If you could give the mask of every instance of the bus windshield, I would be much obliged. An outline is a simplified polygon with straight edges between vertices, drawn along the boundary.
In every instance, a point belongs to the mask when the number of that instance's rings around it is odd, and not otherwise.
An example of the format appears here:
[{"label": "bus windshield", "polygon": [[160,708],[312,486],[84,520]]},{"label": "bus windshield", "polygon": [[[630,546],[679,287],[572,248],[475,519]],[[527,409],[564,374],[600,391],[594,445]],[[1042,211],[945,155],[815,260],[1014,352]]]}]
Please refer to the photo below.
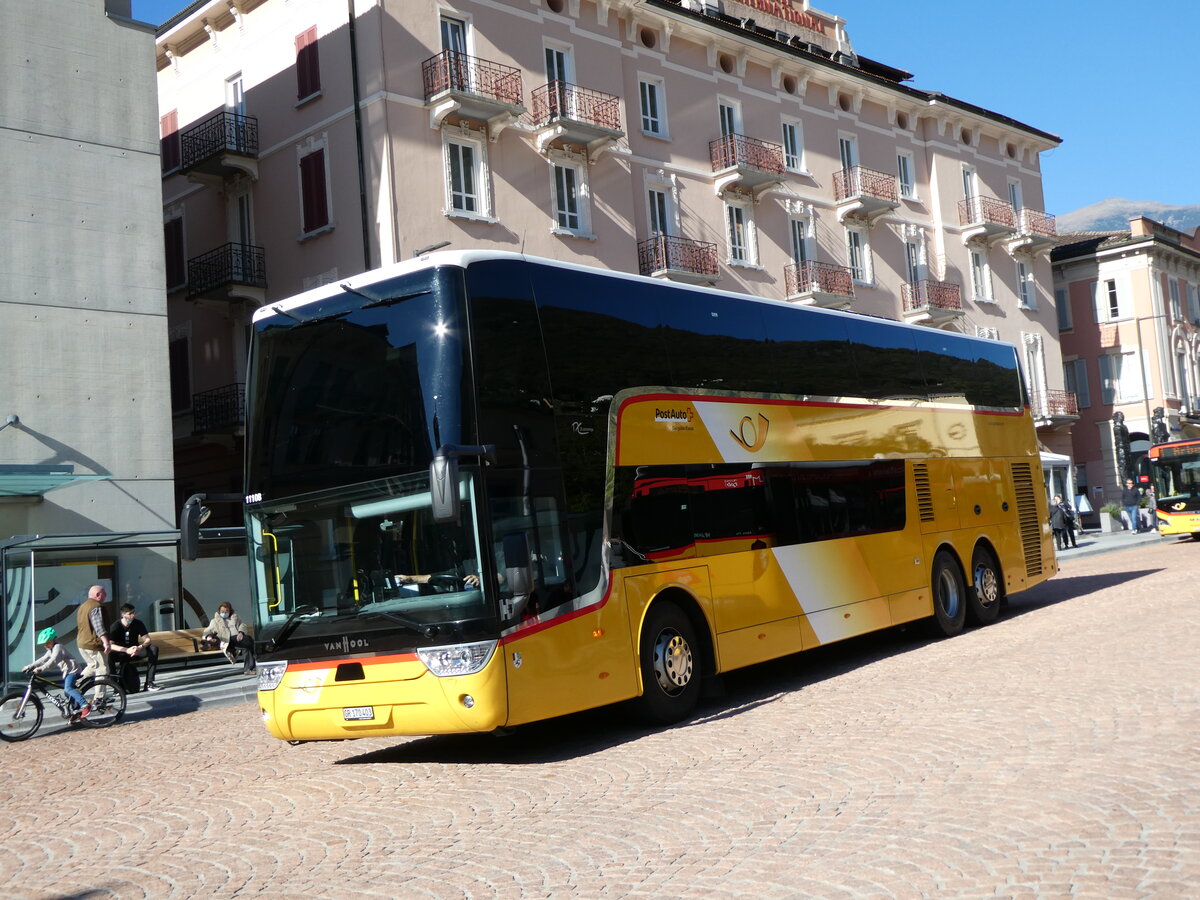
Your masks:
[{"label": "bus windshield", "polygon": [[352,635],[357,649],[380,652],[495,636],[497,627],[493,604],[484,594],[476,476],[463,471],[460,482],[461,518],[457,524],[434,523],[427,473],[384,479],[344,489],[330,490],[275,503],[264,503],[248,510],[258,597],[266,600],[258,618],[264,626],[259,638],[292,655],[314,657],[345,650],[342,635]]},{"label": "bus windshield", "polygon": [[1178,456],[1154,460],[1152,468],[1157,499],[1161,502],[1200,498],[1200,446],[1189,456]]}]

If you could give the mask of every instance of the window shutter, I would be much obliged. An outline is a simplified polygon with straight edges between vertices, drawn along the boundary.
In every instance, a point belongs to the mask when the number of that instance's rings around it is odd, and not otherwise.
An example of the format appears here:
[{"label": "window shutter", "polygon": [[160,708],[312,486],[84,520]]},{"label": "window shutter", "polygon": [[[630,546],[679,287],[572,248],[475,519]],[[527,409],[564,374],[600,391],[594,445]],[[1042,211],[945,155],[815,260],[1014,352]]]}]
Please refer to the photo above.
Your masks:
[{"label": "window shutter", "polygon": [[303,211],[303,231],[307,233],[326,226],[329,222],[324,155],[324,150],[320,149],[302,158],[300,162]]},{"label": "window shutter", "polygon": [[181,163],[180,141],[178,129],[178,112],[173,110],[160,118],[160,140],[161,170],[165,173],[178,169]]},{"label": "window shutter", "polygon": [[1098,280],[1090,284],[1091,296],[1094,320],[1098,325],[1108,320],[1102,303],[1107,303],[1106,297],[1102,295],[1102,284]]},{"label": "window shutter", "polygon": [[1098,359],[1101,388],[1101,402],[1106,405],[1111,405],[1116,397],[1113,376],[1113,361],[1110,354],[1101,354]]},{"label": "window shutter", "polygon": [[313,26],[295,38],[296,53],[297,99],[303,99],[317,93],[321,88],[316,26]]},{"label": "window shutter", "polygon": [[1075,373],[1075,383],[1074,388],[1076,395],[1078,407],[1082,409],[1090,406],[1090,389],[1087,377],[1087,363],[1086,359],[1077,359],[1072,362]]}]

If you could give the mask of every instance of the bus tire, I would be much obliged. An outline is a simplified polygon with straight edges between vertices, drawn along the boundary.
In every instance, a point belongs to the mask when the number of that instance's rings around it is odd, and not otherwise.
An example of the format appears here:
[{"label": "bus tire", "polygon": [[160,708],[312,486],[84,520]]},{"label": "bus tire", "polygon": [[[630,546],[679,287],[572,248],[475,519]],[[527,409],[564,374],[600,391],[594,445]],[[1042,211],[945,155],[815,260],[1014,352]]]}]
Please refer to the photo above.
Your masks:
[{"label": "bus tire", "polygon": [[974,550],[972,561],[972,574],[973,584],[967,594],[968,601],[967,606],[968,617],[973,624],[980,626],[990,624],[998,618],[1004,594],[999,568],[993,554],[986,547],[980,546]]},{"label": "bus tire", "polygon": [[642,679],[642,695],[637,701],[638,715],[643,721],[654,724],[670,724],[686,718],[696,706],[700,691],[700,655],[692,623],[677,605],[668,601],[659,601],[652,606],[647,616],[641,633],[639,661]]},{"label": "bus tire", "polygon": [[967,605],[966,590],[963,575],[955,558],[949,551],[941,550],[935,555],[932,571],[931,588],[934,612],[932,622],[935,634],[947,637],[952,637],[962,632],[965,622]]}]

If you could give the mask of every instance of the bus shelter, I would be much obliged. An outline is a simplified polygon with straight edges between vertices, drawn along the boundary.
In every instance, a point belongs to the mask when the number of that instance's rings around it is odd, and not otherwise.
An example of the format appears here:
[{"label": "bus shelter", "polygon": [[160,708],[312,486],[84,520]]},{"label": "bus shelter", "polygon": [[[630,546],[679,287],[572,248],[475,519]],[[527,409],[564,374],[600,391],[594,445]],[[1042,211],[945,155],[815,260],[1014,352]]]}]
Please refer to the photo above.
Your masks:
[{"label": "bus shelter", "polygon": [[92,585],[99,584],[108,590],[111,619],[122,604],[131,603],[150,632],[206,626],[220,601],[228,600],[236,606],[250,594],[243,528],[202,529],[201,556],[193,562],[179,562],[179,531],[61,535],[18,536],[0,540],[0,584],[5,630],[0,649],[0,669],[8,679],[43,652],[35,638],[44,627],[53,626],[65,644],[74,646],[76,635],[76,612]]}]

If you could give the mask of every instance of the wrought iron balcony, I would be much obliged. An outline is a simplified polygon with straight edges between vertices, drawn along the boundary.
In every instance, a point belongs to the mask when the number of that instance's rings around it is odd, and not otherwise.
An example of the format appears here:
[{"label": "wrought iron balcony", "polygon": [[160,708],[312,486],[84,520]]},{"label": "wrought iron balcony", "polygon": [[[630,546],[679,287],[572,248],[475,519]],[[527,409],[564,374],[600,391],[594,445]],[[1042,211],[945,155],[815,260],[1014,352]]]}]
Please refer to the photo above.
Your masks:
[{"label": "wrought iron balcony", "polygon": [[948,320],[958,318],[964,315],[959,284],[931,280],[923,280],[902,285],[902,313],[905,321],[913,323],[926,323],[936,325]]},{"label": "wrought iron balcony", "polygon": [[180,133],[181,170],[185,173],[200,173],[225,178],[244,173],[253,178],[258,176],[257,161],[259,150],[258,123],[256,117],[239,114],[229,110],[224,110]]},{"label": "wrought iron balcony", "polygon": [[445,50],[422,63],[425,106],[430,110],[431,127],[437,128],[452,113],[467,119],[485,122],[492,128],[492,137],[525,112],[520,69],[477,58],[453,50]]},{"label": "wrought iron balcony", "polygon": [[265,297],[266,280],[264,251],[262,247],[237,243],[228,243],[188,261],[187,299],[241,300],[246,299],[261,303]]},{"label": "wrought iron balcony", "polygon": [[1055,217],[1038,210],[1023,208],[1016,212],[1016,234],[1008,244],[1010,252],[1019,249],[1035,252],[1053,247],[1058,241]]},{"label": "wrought iron balcony", "polygon": [[697,284],[712,284],[719,278],[716,244],[667,235],[657,235],[638,243],[639,273],[644,275]]},{"label": "wrought iron balcony", "polygon": [[194,434],[230,433],[245,425],[245,386],[241,383],[233,383],[219,388],[194,394],[192,400],[193,428]]},{"label": "wrought iron balcony", "polygon": [[862,166],[853,166],[836,172],[834,178],[835,198],[839,222],[852,215],[866,218],[870,222],[889,211],[899,207],[897,176],[868,169]]},{"label": "wrought iron balcony", "polygon": [[1035,420],[1049,420],[1053,422],[1066,422],[1078,419],[1079,415],[1076,396],[1074,392],[1063,390],[1046,390],[1039,392],[1033,393],[1031,397],[1031,407]]},{"label": "wrought iron balcony", "polygon": [[850,306],[854,298],[853,274],[850,268],[822,262],[806,261],[786,266],[784,271],[787,299],[810,305],[843,309]]},{"label": "wrought iron balcony", "polygon": [[532,107],[531,116],[539,152],[544,152],[554,143],[565,143],[585,147],[590,159],[601,149],[623,137],[624,133],[621,127],[620,102],[617,96],[585,88],[562,81],[554,81],[532,91]]},{"label": "wrought iron balcony", "polygon": [[1000,237],[1011,235],[1016,232],[1016,214],[1011,204],[994,198],[975,196],[959,201],[958,205],[960,225],[964,226],[963,235],[964,243],[981,238],[987,241]]},{"label": "wrought iron balcony", "polygon": [[739,134],[729,134],[709,143],[712,170],[717,177],[716,188],[718,196],[731,187],[752,191],[756,196],[768,187],[783,181],[785,170],[783,147]]}]

